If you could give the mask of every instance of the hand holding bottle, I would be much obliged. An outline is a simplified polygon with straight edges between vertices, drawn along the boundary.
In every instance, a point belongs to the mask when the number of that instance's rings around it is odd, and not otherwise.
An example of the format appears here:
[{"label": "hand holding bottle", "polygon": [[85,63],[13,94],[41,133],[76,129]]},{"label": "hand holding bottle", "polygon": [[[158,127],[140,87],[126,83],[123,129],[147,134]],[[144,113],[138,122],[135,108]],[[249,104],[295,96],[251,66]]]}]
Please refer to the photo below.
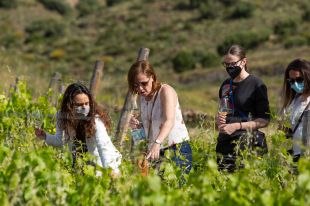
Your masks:
[{"label": "hand holding bottle", "polygon": [[135,144],[136,144],[142,140],[145,140],[146,136],[145,135],[144,129],[142,123],[141,116],[141,112],[139,108],[139,106],[137,102],[137,97],[135,97],[133,102],[132,109],[132,115],[129,121],[129,124],[132,130],[131,131],[131,135],[133,139],[134,143]]},{"label": "hand holding bottle", "polygon": [[43,129],[35,128],[35,134],[39,139],[44,140],[46,139],[46,135],[45,131],[41,130]]},{"label": "hand holding bottle", "polygon": [[132,115],[130,119],[129,124],[130,128],[135,129],[137,129],[141,127],[141,123],[140,122],[135,116],[136,115]]}]

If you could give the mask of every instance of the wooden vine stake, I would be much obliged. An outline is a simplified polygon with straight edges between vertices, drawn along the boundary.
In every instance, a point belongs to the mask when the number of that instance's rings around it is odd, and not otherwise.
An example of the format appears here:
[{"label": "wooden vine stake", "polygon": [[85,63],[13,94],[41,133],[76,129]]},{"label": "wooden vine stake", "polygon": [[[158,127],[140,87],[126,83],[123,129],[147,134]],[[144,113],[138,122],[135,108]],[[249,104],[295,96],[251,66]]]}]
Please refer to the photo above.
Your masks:
[{"label": "wooden vine stake", "polygon": [[55,72],[52,77],[49,84],[48,89],[49,90],[47,91],[52,90],[52,94],[49,97],[49,101],[52,102],[53,105],[56,106],[58,102],[58,99],[61,86],[62,79],[62,75],[60,73],[56,72]]},{"label": "wooden vine stake", "polygon": [[10,88],[9,89],[8,94],[9,100],[12,96],[12,91],[16,92],[14,93],[19,93],[19,85],[18,85],[20,81],[20,77],[17,76],[15,79],[15,84],[10,84]]},{"label": "wooden vine stake", "polygon": [[94,71],[93,69],[93,74],[90,82],[90,86],[89,87],[92,94],[94,98],[95,99],[99,89],[100,80],[102,79],[104,66],[104,62],[97,60],[95,64]]},{"label": "wooden vine stake", "polygon": [[14,91],[18,93],[19,91],[18,85],[20,80],[20,77],[16,77],[15,81],[14,90]]},{"label": "wooden vine stake", "polygon": [[[127,133],[130,119],[133,111],[132,112],[133,107],[132,106],[134,102],[135,102],[137,98],[137,94],[134,94],[129,91],[128,91],[126,96],[123,108],[122,107],[120,118],[117,127],[115,136],[116,138],[116,142],[121,149],[123,149],[123,143]],[[146,60],[147,60],[149,55],[150,49],[146,48],[140,48],[138,52],[137,61]]]}]

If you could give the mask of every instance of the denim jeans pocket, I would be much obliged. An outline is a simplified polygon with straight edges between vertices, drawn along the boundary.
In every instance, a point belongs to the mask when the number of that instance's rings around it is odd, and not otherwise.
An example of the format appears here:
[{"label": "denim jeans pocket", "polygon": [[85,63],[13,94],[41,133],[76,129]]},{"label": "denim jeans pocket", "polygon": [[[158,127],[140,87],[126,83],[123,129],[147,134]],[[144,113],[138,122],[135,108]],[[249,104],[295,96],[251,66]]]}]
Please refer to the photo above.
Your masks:
[{"label": "denim jeans pocket", "polygon": [[176,145],[175,150],[174,148],[175,154],[175,158],[178,162],[179,160],[181,164],[191,164],[192,162],[192,152],[190,144],[187,142],[183,142],[181,143]]},{"label": "denim jeans pocket", "polygon": [[187,156],[190,155],[191,157],[192,153],[192,150],[190,145],[187,141],[185,142],[180,143],[179,151],[181,155]]}]

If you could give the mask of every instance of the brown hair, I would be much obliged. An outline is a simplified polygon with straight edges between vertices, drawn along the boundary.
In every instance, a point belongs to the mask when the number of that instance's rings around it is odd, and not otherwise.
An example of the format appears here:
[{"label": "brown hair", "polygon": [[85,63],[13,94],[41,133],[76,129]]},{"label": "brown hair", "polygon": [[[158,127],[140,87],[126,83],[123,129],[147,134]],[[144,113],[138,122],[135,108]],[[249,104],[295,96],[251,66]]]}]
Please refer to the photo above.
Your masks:
[{"label": "brown hair", "polygon": [[[69,136],[69,130],[74,129],[77,133],[82,131],[76,131],[79,123],[83,124],[82,125],[82,129],[86,137],[90,138],[95,132],[95,117],[98,116],[103,122],[108,131],[110,130],[110,119],[105,111],[99,106],[98,106],[88,88],[80,83],[74,83],[69,85],[66,90],[63,97],[61,105],[59,123],[59,127],[62,128]],[[79,118],[76,114],[74,108],[74,97],[79,94],[84,94],[88,96],[89,100],[90,112],[86,118]]]},{"label": "brown hair", "polygon": [[298,71],[301,73],[304,80],[304,89],[302,95],[305,96],[309,96],[310,94],[310,62],[307,61],[302,59],[296,59],[289,63],[285,71],[285,72],[282,91],[283,97],[283,103],[282,110],[283,110],[288,106],[289,106],[296,95],[296,91],[292,90],[290,84],[286,81],[289,77],[289,73],[291,70]]},{"label": "brown hair", "polygon": [[136,88],[135,85],[137,82],[137,78],[138,74],[142,73],[146,75],[148,77],[152,77],[153,79],[152,90],[151,94],[153,94],[157,91],[158,91],[161,85],[161,84],[157,79],[156,73],[155,72],[152,66],[149,61],[145,60],[141,60],[143,61],[138,61],[133,64],[129,70],[127,78],[128,82],[129,90],[132,92],[136,92]]},{"label": "brown hair", "polygon": [[[227,51],[225,54],[226,55],[231,55],[239,57],[240,60],[246,58],[246,53],[244,48],[239,45],[232,45]],[[245,69],[247,72],[247,65],[245,65]]]}]

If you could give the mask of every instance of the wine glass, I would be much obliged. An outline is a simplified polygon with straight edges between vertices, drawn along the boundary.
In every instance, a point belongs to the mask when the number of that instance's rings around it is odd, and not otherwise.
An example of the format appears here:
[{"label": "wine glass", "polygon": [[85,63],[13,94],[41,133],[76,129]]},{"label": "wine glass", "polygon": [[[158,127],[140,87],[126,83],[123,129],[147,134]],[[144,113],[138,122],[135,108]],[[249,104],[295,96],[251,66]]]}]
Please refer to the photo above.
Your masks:
[{"label": "wine glass", "polygon": [[225,96],[220,99],[220,100],[218,112],[221,114],[219,115],[223,115],[225,116],[232,113],[232,110],[231,105],[229,99],[229,97]]},{"label": "wine glass", "polygon": [[37,129],[41,129],[43,125],[43,115],[41,111],[38,110],[36,111],[32,114],[33,116],[33,123],[35,128]]}]

